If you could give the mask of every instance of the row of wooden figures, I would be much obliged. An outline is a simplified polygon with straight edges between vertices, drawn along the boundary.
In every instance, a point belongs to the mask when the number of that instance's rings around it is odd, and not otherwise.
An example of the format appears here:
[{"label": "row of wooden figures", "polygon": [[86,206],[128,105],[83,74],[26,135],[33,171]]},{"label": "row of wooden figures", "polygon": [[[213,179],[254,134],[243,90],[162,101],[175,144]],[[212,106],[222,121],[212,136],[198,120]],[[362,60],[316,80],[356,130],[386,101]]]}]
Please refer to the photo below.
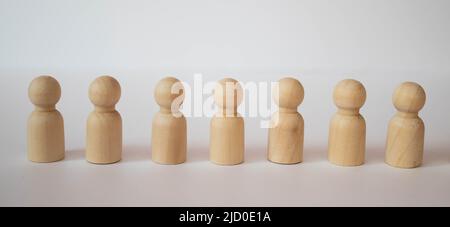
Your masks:
[{"label": "row of wooden figures", "polygon": [[[337,113],[332,117],[329,134],[328,158],[331,163],[342,166],[358,166],[364,163],[365,158],[366,124],[359,111],[366,99],[366,92],[364,86],[356,80],[348,79],[338,83],[333,94],[334,102],[338,108]],[[388,165],[401,168],[416,168],[422,163],[424,144],[424,124],[418,114],[425,104],[426,97],[424,89],[418,84],[411,82],[405,82],[396,89],[393,96],[393,103],[398,111],[389,124],[385,160]],[[89,98],[96,108],[87,119],[86,161],[97,164],[108,164],[120,161],[122,154],[122,120],[115,107],[121,95],[121,89],[117,80],[109,76],[102,76],[93,81],[89,89]],[[29,98],[36,107],[28,121],[28,159],[34,162],[53,162],[64,159],[65,148],[63,118],[55,108],[61,94],[61,89],[57,80],[50,76],[40,76],[33,80],[29,87]],[[213,96],[219,111],[212,119],[210,127],[210,161],[220,165],[235,165],[244,162],[244,120],[237,112],[237,106],[242,102],[242,89],[237,81],[229,77],[218,82]],[[277,123],[269,129],[268,160],[282,164],[295,164],[303,161],[304,120],[297,110],[304,97],[304,89],[300,82],[293,78],[284,78],[279,81],[278,91],[274,93],[274,98],[280,110],[273,116]],[[160,109],[153,119],[152,128],[152,161],[162,164],[179,164],[185,162],[187,149],[186,120],[179,111],[179,106],[173,104],[175,100],[184,98],[184,92],[173,92],[174,84],[181,84],[177,78],[168,77],[163,79],[157,84],[154,95]],[[227,86],[231,83],[236,86]]]}]

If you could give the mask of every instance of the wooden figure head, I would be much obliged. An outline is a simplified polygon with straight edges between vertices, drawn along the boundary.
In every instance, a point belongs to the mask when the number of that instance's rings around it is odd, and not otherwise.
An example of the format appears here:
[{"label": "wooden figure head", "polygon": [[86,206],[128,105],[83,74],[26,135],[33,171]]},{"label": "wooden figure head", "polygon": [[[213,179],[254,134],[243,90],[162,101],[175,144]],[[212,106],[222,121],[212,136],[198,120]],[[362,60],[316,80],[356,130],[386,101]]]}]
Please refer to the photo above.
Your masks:
[{"label": "wooden figure head", "polygon": [[29,98],[32,103],[39,108],[46,109],[53,109],[56,104],[59,100],[61,96],[61,89],[60,85],[57,80],[50,76],[40,76],[31,81],[28,91]]},{"label": "wooden figure head", "polygon": [[299,105],[303,102],[304,96],[304,89],[301,83],[296,79],[290,77],[286,77],[278,81],[278,86],[276,86],[274,90],[273,97],[275,102],[281,109],[292,110],[296,110]]},{"label": "wooden figure head", "polygon": [[121,88],[119,82],[114,78],[110,76],[102,76],[95,79],[91,84],[89,88],[89,97],[91,101],[97,108],[104,109],[113,109],[119,100],[121,95]]},{"label": "wooden figure head", "polygon": [[159,81],[155,89],[154,94],[155,100],[160,107],[162,111],[171,112],[177,112],[183,102],[185,94],[184,92],[184,88],[181,82],[177,79],[173,77],[166,77]]},{"label": "wooden figure head", "polygon": [[339,82],[336,86],[334,90],[333,97],[335,105],[340,109],[347,110],[359,110],[364,104],[366,100],[366,92],[365,88],[362,83],[356,80],[351,79],[347,79]]},{"label": "wooden figure head", "polygon": [[393,95],[393,103],[396,109],[402,112],[411,113],[418,113],[422,109],[425,104],[426,100],[426,94],[423,88],[419,84],[412,82],[404,82],[396,89]]},{"label": "wooden figure head", "polygon": [[231,114],[237,113],[237,108],[243,100],[243,90],[240,84],[237,80],[230,78],[226,78],[219,81],[216,86],[214,90],[214,99],[216,104],[220,109],[222,111]]}]

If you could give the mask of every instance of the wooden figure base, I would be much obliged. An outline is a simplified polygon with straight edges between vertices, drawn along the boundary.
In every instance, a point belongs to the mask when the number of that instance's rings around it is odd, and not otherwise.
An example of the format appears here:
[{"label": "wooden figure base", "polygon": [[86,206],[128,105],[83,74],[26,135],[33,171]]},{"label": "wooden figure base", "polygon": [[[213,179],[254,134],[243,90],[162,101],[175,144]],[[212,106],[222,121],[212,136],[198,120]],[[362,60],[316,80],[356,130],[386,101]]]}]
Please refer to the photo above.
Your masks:
[{"label": "wooden figure base", "polygon": [[220,165],[236,165],[244,162],[244,121],[242,117],[214,117],[211,122],[211,126],[210,157],[211,162]]},{"label": "wooden figure base", "polygon": [[184,163],[186,160],[187,147],[186,124],[186,120],[184,116],[176,118],[170,114],[157,113],[154,118],[152,126],[152,160],[159,164],[170,165],[174,165]]},{"label": "wooden figure base", "polygon": [[93,112],[89,115],[87,126],[87,136],[86,159],[88,162],[96,164],[110,164],[118,162],[121,160],[122,150],[122,121],[120,115],[117,111],[103,113]]},{"label": "wooden figure base", "polygon": [[[268,156],[268,160],[274,163],[287,165],[292,164],[297,164],[303,162],[303,151],[304,129],[304,122],[303,118],[299,113],[295,112],[295,113],[277,113],[273,116],[279,118],[277,124],[274,128],[270,128],[269,131]],[[280,114],[283,116],[280,118]]]},{"label": "wooden figure base", "polygon": [[415,168],[421,166],[423,161],[424,139],[424,123],[419,117],[407,118],[395,116],[391,121],[389,125],[387,140],[385,161],[388,165],[399,168]]},{"label": "wooden figure base", "polygon": [[364,118],[360,115],[344,115],[336,114],[333,118],[330,125],[329,139],[328,158],[331,163],[340,166],[359,166],[364,164],[365,160],[365,143],[366,127]]},{"label": "wooden figure base", "polygon": [[59,161],[63,159],[65,155],[64,134],[63,118],[57,110],[49,112],[39,111],[34,111],[29,118],[28,127],[28,159],[33,162],[42,163],[46,163]]}]

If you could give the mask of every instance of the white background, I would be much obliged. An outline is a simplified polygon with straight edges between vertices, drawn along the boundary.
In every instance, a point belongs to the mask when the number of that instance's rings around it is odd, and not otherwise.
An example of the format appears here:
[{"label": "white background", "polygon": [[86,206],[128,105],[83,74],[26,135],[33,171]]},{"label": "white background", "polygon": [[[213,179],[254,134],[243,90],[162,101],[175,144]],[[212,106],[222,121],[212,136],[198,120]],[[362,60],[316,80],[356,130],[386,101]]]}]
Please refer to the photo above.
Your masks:
[{"label": "white background", "polygon": [[[450,46],[450,0],[409,0],[213,1],[178,1],[22,0],[0,0],[0,102],[2,106],[0,116],[0,206],[83,206],[87,205],[140,206],[444,206],[450,206],[450,122],[449,118]],[[305,88],[305,99],[299,110],[305,118],[305,163],[289,166],[273,164],[266,161],[267,130],[259,127],[260,118],[246,118],[246,162],[240,166],[224,167],[211,164],[208,160],[209,118],[188,118],[188,162],[177,166],[159,166],[150,160],[151,119],[158,110],[153,98],[153,89],[159,79],[170,74],[192,85],[194,73],[201,73],[205,81],[215,81],[228,75],[244,82],[276,81],[285,75],[296,76]],[[367,163],[361,167],[347,168],[333,166],[326,161],[328,122],[335,110],[331,97],[334,85],[343,78],[359,79],[366,87],[368,95],[367,102],[361,111],[367,122]],[[395,112],[391,102],[392,91],[403,81],[415,81],[423,85],[427,93],[427,103],[421,114],[426,124],[425,163],[420,169],[404,170],[390,167],[383,163],[385,137],[388,122]],[[123,162],[102,166],[88,164],[84,159],[85,120],[92,108],[87,96],[88,85],[95,77],[106,74],[115,76],[122,85],[122,97],[117,107],[122,114],[124,126],[124,143]],[[28,84],[34,76],[51,73],[62,85],[62,97],[57,107],[64,115],[67,153],[65,161],[49,164],[35,164],[26,160],[26,120],[33,108],[27,97]]]}]

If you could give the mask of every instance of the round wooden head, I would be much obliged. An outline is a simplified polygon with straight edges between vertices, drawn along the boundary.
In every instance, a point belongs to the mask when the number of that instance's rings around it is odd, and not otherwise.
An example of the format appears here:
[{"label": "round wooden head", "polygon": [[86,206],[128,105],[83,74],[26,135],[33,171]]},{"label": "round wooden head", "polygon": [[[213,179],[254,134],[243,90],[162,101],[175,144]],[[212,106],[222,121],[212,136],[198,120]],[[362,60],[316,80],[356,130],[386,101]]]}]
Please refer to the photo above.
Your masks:
[{"label": "round wooden head", "polygon": [[400,111],[404,112],[415,113],[419,112],[425,104],[426,100],[426,94],[423,88],[419,84],[412,82],[405,82],[400,85],[395,91],[393,95],[393,103],[396,108]]},{"label": "round wooden head", "polygon": [[[167,77],[160,80],[157,84],[155,89],[154,96],[155,100],[161,108],[166,110],[177,111],[182,103],[184,99],[184,88],[181,81],[173,77]],[[173,102],[177,100],[177,102]]]},{"label": "round wooden head", "polygon": [[276,86],[274,90],[273,97],[275,102],[280,108],[291,109],[296,109],[303,102],[304,96],[304,89],[301,83],[297,79],[286,77],[278,81],[278,86]]},{"label": "round wooden head", "polygon": [[341,109],[346,109],[351,110],[360,109],[364,105],[366,98],[366,92],[365,88],[362,83],[356,80],[351,79],[347,79],[339,82],[336,86],[334,90],[333,96],[334,102],[337,107]]},{"label": "round wooden head", "polygon": [[30,101],[35,105],[39,107],[46,108],[50,108],[54,107],[59,100],[61,96],[61,89],[60,85],[57,80],[50,76],[39,76],[32,81],[29,86],[28,93]]},{"label": "round wooden head", "polygon": [[97,78],[90,84],[89,91],[89,97],[91,101],[94,105],[99,107],[110,108],[115,106],[119,100],[121,95],[121,88],[119,82],[114,78],[110,76],[102,76]]},{"label": "round wooden head", "polygon": [[217,84],[214,90],[214,99],[217,106],[222,109],[236,110],[237,108],[241,103],[243,99],[243,90],[240,84],[237,80],[230,78],[226,78],[221,80],[217,83]]}]

